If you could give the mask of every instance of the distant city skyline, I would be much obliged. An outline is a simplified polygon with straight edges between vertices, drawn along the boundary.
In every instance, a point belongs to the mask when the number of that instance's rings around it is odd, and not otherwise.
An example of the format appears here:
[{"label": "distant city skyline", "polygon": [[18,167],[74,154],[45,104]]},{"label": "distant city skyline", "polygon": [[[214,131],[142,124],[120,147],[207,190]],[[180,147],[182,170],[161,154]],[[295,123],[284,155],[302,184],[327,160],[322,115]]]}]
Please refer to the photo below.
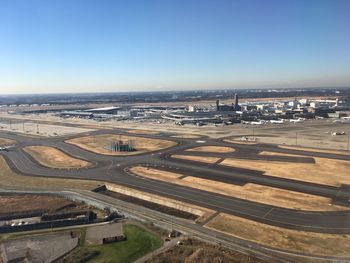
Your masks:
[{"label": "distant city skyline", "polygon": [[0,11],[0,94],[45,93],[63,93],[149,91],[239,88],[261,88],[342,87],[350,86],[350,15],[350,0],[266,1],[249,0],[245,1],[223,0],[218,1],[200,0],[159,1],[55,0],[51,1],[35,0],[30,1],[14,0],[3,2]]}]

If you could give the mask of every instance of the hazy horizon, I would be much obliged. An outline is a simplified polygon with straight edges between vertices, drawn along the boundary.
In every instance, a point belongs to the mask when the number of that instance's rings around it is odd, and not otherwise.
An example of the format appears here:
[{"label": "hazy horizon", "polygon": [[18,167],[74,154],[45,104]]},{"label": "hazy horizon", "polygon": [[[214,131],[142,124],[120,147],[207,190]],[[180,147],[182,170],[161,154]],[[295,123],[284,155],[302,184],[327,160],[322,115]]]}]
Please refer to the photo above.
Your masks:
[{"label": "hazy horizon", "polygon": [[0,93],[0,96],[26,96],[30,95],[31,96],[62,95],[77,95],[108,94],[121,94],[136,93],[134,94],[141,93],[170,93],[175,92],[173,93],[182,92],[202,92],[209,91],[207,92],[224,91],[224,90],[231,91],[235,91],[239,92],[241,90],[282,90],[280,91],[286,90],[290,91],[291,90],[310,90],[321,89],[319,90],[326,89],[340,89],[338,90],[346,89],[350,89],[350,85],[348,86],[329,86],[307,87],[295,87],[287,88],[289,87],[271,88],[265,87],[267,88],[261,88],[256,87],[250,88],[219,88],[197,89],[180,89],[182,90],[177,89],[169,90],[147,90],[136,91],[138,90],[132,91],[103,91],[97,92],[99,91],[81,92],[52,92],[30,93]]},{"label": "hazy horizon", "polygon": [[18,1],[4,2],[0,13],[0,94],[32,94],[167,91],[179,90],[230,89],[246,88],[253,89],[263,88],[268,89],[314,87],[350,87],[350,18],[348,14],[350,2],[346,0],[274,1],[193,1],[84,1],[80,0],[70,1]]}]

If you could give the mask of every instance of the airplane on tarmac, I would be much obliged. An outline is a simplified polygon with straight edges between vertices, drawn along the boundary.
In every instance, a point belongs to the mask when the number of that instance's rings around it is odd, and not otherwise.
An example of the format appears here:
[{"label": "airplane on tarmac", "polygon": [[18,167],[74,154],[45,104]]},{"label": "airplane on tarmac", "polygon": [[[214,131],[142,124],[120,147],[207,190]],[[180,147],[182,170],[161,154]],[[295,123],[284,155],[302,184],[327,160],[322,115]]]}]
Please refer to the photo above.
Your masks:
[{"label": "airplane on tarmac", "polygon": [[305,118],[299,118],[297,119],[290,119],[289,121],[293,123],[299,123],[304,122]]},{"label": "airplane on tarmac", "polygon": [[255,125],[261,125],[265,124],[265,122],[261,120],[259,121],[253,121],[248,124]]},{"label": "airplane on tarmac", "polygon": [[284,122],[284,120],[283,119],[280,119],[276,120],[270,120],[270,123],[273,124],[283,124]]}]

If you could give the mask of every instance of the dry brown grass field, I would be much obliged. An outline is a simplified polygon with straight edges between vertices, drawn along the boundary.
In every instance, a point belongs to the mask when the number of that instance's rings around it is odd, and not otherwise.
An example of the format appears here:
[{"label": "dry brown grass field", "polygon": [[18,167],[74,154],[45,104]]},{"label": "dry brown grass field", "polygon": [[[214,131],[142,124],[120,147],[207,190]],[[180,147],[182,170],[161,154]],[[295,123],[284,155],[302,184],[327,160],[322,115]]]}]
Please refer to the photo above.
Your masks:
[{"label": "dry brown grass field", "polygon": [[225,214],[220,214],[205,225],[205,227],[229,234],[243,239],[252,241],[266,246],[295,251],[319,255],[334,256],[350,256],[350,238],[348,235],[336,234],[326,234],[291,230],[259,223],[238,217]]},{"label": "dry brown grass field", "polygon": [[327,149],[312,148],[304,147],[291,146],[283,145],[279,145],[279,148],[286,149],[297,150],[310,152],[323,153],[335,154],[344,155],[350,155],[350,152]]},{"label": "dry brown grass field", "polygon": [[235,185],[204,179],[188,176],[181,179],[179,177],[183,176],[183,174],[174,173],[146,167],[136,166],[130,169],[135,174],[148,178],[194,188],[202,190],[221,194],[261,203],[293,209],[313,211],[336,211],[349,209],[350,208],[334,205],[330,205],[331,201],[329,198],[322,197],[276,188],[249,183],[242,186]]},{"label": "dry brown grass field", "polygon": [[[350,167],[350,161],[340,160],[325,158],[314,157],[315,163],[298,163],[274,161],[256,160],[249,160],[241,159],[227,158],[219,165],[257,170],[264,172],[265,175],[273,176],[309,182],[317,183],[334,186],[339,186],[342,184],[350,184],[350,179],[349,175]],[[274,155],[278,155],[283,156],[283,154],[271,153]]]},{"label": "dry brown grass field", "polygon": [[65,169],[71,169],[86,168],[92,166],[91,163],[80,159],[74,158],[57,149],[53,147],[43,146],[28,146],[24,148],[24,151],[31,155],[36,161],[42,165],[50,168]]},{"label": "dry brown grass field", "polygon": [[35,211],[39,210],[50,211],[54,211],[65,206],[74,203],[69,200],[62,197],[45,195],[11,195],[9,196],[0,196],[0,214],[4,214],[16,212]]},{"label": "dry brown grass field", "polygon": [[2,146],[6,146],[15,144],[17,142],[14,140],[4,138],[0,138],[0,145]]}]

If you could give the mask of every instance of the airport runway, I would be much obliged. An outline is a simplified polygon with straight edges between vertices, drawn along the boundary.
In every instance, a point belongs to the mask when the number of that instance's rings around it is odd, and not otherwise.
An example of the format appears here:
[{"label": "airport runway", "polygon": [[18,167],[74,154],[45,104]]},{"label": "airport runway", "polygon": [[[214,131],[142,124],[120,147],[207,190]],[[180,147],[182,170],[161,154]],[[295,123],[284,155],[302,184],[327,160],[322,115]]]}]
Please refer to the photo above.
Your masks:
[{"label": "airport runway", "polygon": [[[336,205],[340,203],[345,206],[350,206],[350,187],[345,185],[340,187],[330,186],[264,175],[260,171],[225,167],[214,164],[202,164],[197,162],[175,159],[170,156],[174,154],[206,156],[216,156],[220,158],[230,157],[253,160],[258,159],[313,163],[311,156],[350,160],[350,156],[283,149],[269,145],[257,145],[229,144],[237,150],[232,153],[211,154],[196,152],[185,152],[186,149],[201,146],[229,146],[222,140],[215,140],[204,137],[200,139],[186,139],[172,138],[170,133],[162,133],[158,135],[148,135],[128,134],[125,130],[119,129],[117,130],[99,130],[87,134],[127,134],[133,136],[152,138],[162,138],[177,142],[176,146],[164,150],[132,156],[110,156],[93,153],[64,142],[68,137],[44,138],[27,137],[20,135],[0,132],[0,137],[13,139],[19,142],[8,152],[1,152],[12,169],[19,174],[34,176],[85,179],[97,180],[115,183],[144,191],[212,209],[217,211],[234,215],[271,225],[294,229],[316,232],[331,233],[350,233],[350,210],[326,212],[304,211],[290,209],[273,206],[192,188],[140,177],[130,172],[131,167],[139,165],[149,166],[168,171],[238,185],[243,185],[247,183],[253,183],[330,198]],[[72,156],[87,160],[93,163],[94,167],[76,170],[61,169],[53,169],[42,166],[29,155],[23,151],[23,147],[31,145],[43,145],[55,147]],[[263,156],[257,154],[262,151],[271,151],[283,153],[304,155],[309,157]],[[85,134],[78,134],[69,138],[80,137]]]}]

